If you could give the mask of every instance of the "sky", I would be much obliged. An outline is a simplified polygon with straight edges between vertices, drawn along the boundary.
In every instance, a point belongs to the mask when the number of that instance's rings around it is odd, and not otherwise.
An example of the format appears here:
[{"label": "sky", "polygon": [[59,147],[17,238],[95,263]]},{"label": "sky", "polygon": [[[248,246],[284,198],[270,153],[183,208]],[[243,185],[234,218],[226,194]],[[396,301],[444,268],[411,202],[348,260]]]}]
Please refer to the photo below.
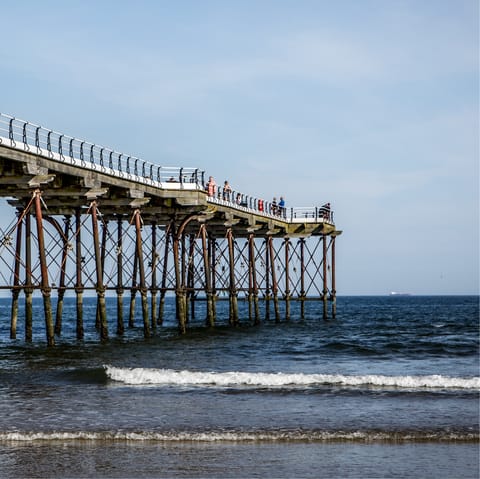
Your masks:
[{"label": "sky", "polygon": [[[395,291],[417,294],[479,294],[479,8],[476,0],[290,0],[240,0],[32,1],[3,2],[1,9],[0,112],[162,165],[201,168],[221,182],[227,178],[234,189],[265,199],[284,196],[288,206],[319,206],[328,201],[334,210],[337,229],[344,231],[336,241],[337,287],[338,295],[379,295]],[[14,210],[0,200],[0,222],[12,219]]]}]

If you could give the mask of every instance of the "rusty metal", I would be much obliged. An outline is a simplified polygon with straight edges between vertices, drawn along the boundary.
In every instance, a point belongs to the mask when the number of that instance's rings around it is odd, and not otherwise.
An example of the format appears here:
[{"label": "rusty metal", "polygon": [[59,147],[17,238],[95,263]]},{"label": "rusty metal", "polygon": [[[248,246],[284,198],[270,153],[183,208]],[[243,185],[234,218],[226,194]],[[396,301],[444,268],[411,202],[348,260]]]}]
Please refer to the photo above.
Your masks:
[{"label": "rusty metal", "polygon": [[336,318],[336,276],[335,269],[336,271],[335,262],[335,243],[336,237],[332,235],[331,240],[331,292],[332,310],[331,308],[332,314],[332,319]]},{"label": "rusty metal", "polygon": [[236,290],[235,271],[234,248],[233,236],[231,227],[227,230],[227,234],[229,257],[229,323],[232,325],[238,325],[239,321],[238,315],[237,288]]},{"label": "rusty metal", "polygon": [[285,302],[285,317],[286,321],[290,321],[290,261],[289,253],[290,247],[290,239],[285,237],[284,243],[285,263],[284,261],[285,277],[285,290],[284,294]]},{"label": "rusty metal", "polygon": [[76,335],[77,339],[83,339],[84,335],[83,314],[83,293],[84,289],[82,281],[82,254],[81,231],[82,227],[81,218],[81,213],[80,208],[77,208],[75,215],[76,219],[76,231],[75,235],[76,243],[76,281],[75,285],[76,301]]},{"label": "rusty metal", "polygon": [[152,233],[151,236],[151,258],[150,262],[151,268],[151,285],[150,289],[151,295],[151,325],[152,329],[156,329],[157,325],[157,294],[158,290],[157,285],[157,280],[156,276],[158,255],[157,252],[157,225],[154,221],[151,226]]},{"label": "rusty metal", "polygon": [[44,239],[41,200],[41,191],[37,188],[34,192],[34,203],[37,228],[37,236],[41,274],[41,290],[43,298],[46,333],[48,346],[55,346],[54,333],[54,329],[52,316],[51,295],[51,289],[49,284],[48,271]]},{"label": "rusty metal", "polygon": [[123,238],[122,223],[123,221],[121,216],[117,216],[117,235],[116,252],[117,272],[116,285],[117,307],[117,335],[124,335],[123,304],[123,296],[124,292],[123,279]]},{"label": "rusty metal", "polygon": [[91,204],[92,232],[93,238],[96,269],[96,286],[97,298],[100,320],[100,335],[102,340],[106,340],[108,337],[108,331],[105,296],[105,288],[103,282],[103,275],[102,258],[101,256],[98,223],[98,218],[97,203],[94,199]]},{"label": "rusty metal", "polygon": [[323,296],[322,295],[323,309],[323,319],[328,319],[328,295],[327,272],[327,237],[323,236],[322,242],[323,248],[322,254],[323,258],[323,288],[322,292]]},{"label": "rusty metal", "polygon": [[[20,220],[17,227],[16,238],[15,256],[14,271],[14,283],[12,291],[11,319],[10,334],[10,339],[16,339],[17,328],[18,314],[19,289],[20,277],[21,254],[22,234],[22,228],[23,222]],[[17,211],[17,216],[20,218],[21,214]]]}]

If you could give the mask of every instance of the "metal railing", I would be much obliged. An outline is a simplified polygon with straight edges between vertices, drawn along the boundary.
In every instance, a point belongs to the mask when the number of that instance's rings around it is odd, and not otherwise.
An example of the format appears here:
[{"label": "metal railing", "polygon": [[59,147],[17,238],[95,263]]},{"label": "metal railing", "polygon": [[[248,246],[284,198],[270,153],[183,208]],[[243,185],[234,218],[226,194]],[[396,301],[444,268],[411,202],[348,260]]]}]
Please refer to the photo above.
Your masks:
[{"label": "metal railing", "polygon": [[153,185],[168,183],[172,186],[175,182],[181,186],[185,185],[194,186],[198,189],[203,189],[205,172],[197,168],[160,166],[129,155],[118,152],[112,149],[81,140],[5,114],[0,113],[0,143],[21,150],[31,152],[50,159],[101,172],[107,174]]},{"label": "metal railing", "polygon": [[[206,190],[205,171],[197,168],[160,166],[117,151],[63,134],[5,114],[0,113],[0,143],[19,150],[33,153],[57,161],[74,165],[81,168],[95,170],[108,175],[122,178],[157,187],[169,189],[192,189]],[[325,222],[333,225],[333,212],[328,204],[318,207],[281,207],[277,204],[235,190],[226,190],[221,186],[215,188],[215,193],[207,198],[209,202],[225,204],[225,206],[252,211],[256,213],[294,223],[307,222],[318,223]]]},{"label": "metal railing", "polygon": [[[214,190],[214,194],[208,197],[208,201],[222,204],[239,209],[252,210],[258,213],[286,221],[292,223],[300,223],[304,222],[319,223],[325,222],[334,225],[334,212],[331,210],[329,202],[319,207],[281,207],[276,203],[272,201],[268,201],[234,190],[226,189],[221,186],[216,186]],[[208,191],[208,185],[204,188]]]}]

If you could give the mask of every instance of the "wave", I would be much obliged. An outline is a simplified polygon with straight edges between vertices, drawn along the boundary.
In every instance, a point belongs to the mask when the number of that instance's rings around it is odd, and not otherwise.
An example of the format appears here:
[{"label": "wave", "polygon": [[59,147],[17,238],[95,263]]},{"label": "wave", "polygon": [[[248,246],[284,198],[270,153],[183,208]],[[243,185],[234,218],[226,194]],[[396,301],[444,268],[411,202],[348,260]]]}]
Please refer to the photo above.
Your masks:
[{"label": "wave", "polygon": [[355,442],[363,443],[372,442],[445,442],[449,441],[468,442],[479,442],[479,432],[457,430],[413,431],[339,431],[297,430],[288,431],[282,430],[271,430],[269,431],[216,431],[194,432],[183,431],[177,432],[133,431],[129,432],[121,431],[84,431],[68,432],[64,431],[40,432],[0,432],[0,443],[15,442],[67,442],[86,441],[109,442],[170,442],[174,443],[185,442],[207,443],[224,442]]},{"label": "wave", "polygon": [[471,378],[449,377],[439,375],[419,376],[352,375],[345,375],[290,373],[219,372],[179,371],[168,369],[136,368],[120,368],[106,365],[105,369],[108,379],[130,385],[159,385],[232,387],[247,386],[267,388],[292,387],[306,387],[326,385],[352,387],[365,386],[388,387],[411,389],[435,388],[448,389],[480,389],[480,377]]}]

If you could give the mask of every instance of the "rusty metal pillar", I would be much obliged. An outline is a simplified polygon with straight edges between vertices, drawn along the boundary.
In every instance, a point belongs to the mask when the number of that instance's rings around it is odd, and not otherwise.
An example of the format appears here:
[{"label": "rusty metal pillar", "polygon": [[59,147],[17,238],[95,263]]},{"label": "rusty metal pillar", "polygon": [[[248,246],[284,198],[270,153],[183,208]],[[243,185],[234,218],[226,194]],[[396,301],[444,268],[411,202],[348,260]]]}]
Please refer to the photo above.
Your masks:
[{"label": "rusty metal pillar", "polygon": [[230,304],[229,313],[229,323],[232,325],[238,325],[238,312],[237,291],[235,281],[235,274],[234,251],[234,244],[232,230],[231,228],[228,228],[227,233],[228,246],[229,254],[229,306]]},{"label": "rusty metal pillar", "polygon": [[171,234],[175,225],[172,221],[165,231],[165,246],[163,262],[163,267],[160,294],[159,311],[157,321],[159,325],[163,324],[164,309],[166,289],[166,285],[168,268],[169,245]]},{"label": "rusty metal pillar", "polygon": [[272,290],[274,306],[275,317],[275,321],[278,322],[280,321],[280,317],[278,299],[278,288],[275,267],[273,240],[271,235],[267,237],[268,245],[268,252],[270,259],[270,265],[272,281]]},{"label": "rusty metal pillar", "polygon": [[304,252],[305,240],[304,238],[300,238],[300,277],[300,305],[301,309],[300,314],[301,319],[305,319],[305,267]]},{"label": "rusty metal pillar", "polygon": [[[102,275],[105,268],[106,245],[107,229],[107,222],[103,220],[101,224],[102,228],[101,251],[101,261]],[[96,322],[95,326],[97,330],[101,330],[101,318],[99,305],[97,302],[96,318]]]},{"label": "rusty metal pillar", "polygon": [[290,242],[289,238],[284,238],[285,258],[285,315],[286,321],[290,321],[290,283],[289,262],[290,258],[289,257],[289,250]]},{"label": "rusty metal pillar", "polygon": [[156,272],[158,255],[156,251],[157,243],[156,235],[157,229],[156,222],[153,222],[151,227],[152,227],[151,254],[151,289],[150,287],[151,295],[151,325],[153,329],[156,329],[157,323],[157,291],[158,293],[157,284]]},{"label": "rusty metal pillar", "polygon": [[180,247],[181,255],[181,283],[183,287],[185,296],[185,308],[186,322],[188,323],[189,319],[188,314],[188,293],[186,277],[187,263],[186,237],[182,233],[181,240],[181,249]]},{"label": "rusty metal pillar", "polygon": [[260,318],[258,298],[258,287],[256,273],[255,248],[255,238],[253,232],[249,236],[249,274],[251,277],[252,293],[253,297],[254,315],[254,324],[256,325],[260,324]]},{"label": "rusty metal pillar", "polygon": [[56,313],[55,326],[54,331],[57,336],[61,336],[63,307],[64,301],[64,297],[66,289],[65,285],[66,269],[66,263],[68,255],[68,252],[71,246],[68,240],[69,235],[70,231],[70,215],[66,215],[64,219],[64,223],[63,246],[60,273],[58,293],[58,298],[57,302]]},{"label": "rusty metal pillar", "polygon": [[135,248],[134,258],[132,278],[132,285],[130,291],[130,297],[129,316],[129,320],[128,322],[129,328],[134,328],[135,324],[135,314],[136,294],[138,287],[137,279],[138,269],[138,259],[137,254]]},{"label": "rusty metal pillar", "polygon": [[328,295],[327,272],[327,236],[323,234],[322,240],[323,252],[322,250],[323,262],[323,289],[322,293],[323,309],[323,319],[328,319]]},{"label": "rusty metal pillar", "polygon": [[12,290],[11,320],[10,331],[10,339],[16,339],[17,328],[18,312],[18,301],[20,290],[19,286],[20,280],[21,247],[22,241],[22,229],[23,221],[21,217],[21,212],[17,211],[17,217],[19,218],[16,229],[16,242],[15,253],[14,276],[14,282]]},{"label": "rusty metal pillar", "polygon": [[37,228],[37,236],[39,255],[41,274],[41,290],[43,298],[47,342],[48,346],[55,346],[54,333],[54,328],[52,315],[51,296],[51,290],[48,277],[48,270],[45,247],[43,228],[43,223],[41,205],[41,191],[37,188],[34,192],[34,197],[35,213]]},{"label": "rusty metal pillar", "polygon": [[209,248],[210,244],[207,244],[207,239],[205,223],[200,226],[201,231],[203,259],[205,281],[205,290],[207,302],[207,306],[206,325],[213,327],[215,323],[214,305],[214,301],[212,287],[212,282],[210,266],[209,257]]},{"label": "rusty metal pillar", "polygon": [[81,231],[81,213],[80,208],[77,208],[76,213],[76,231],[75,235],[76,239],[76,282],[75,286],[76,298],[76,335],[77,339],[83,339],[84,335],[83,316],[83,294],[84,288],[82,282],[82,265],[83,259],[82,254]]},{"label": "rusty metal pillar", "polygon": [[216,320],[216,292],[217,294],[216,287],[216,265],[217,267],[216,260],[217,242],[215,237],[211,235],[208,235],[208,244],[209,264],[211,265],[210,270],[211,279],[210,281],[211,285],[212,299],[212,306],[213,322],[217,321]]},{"label": "rusty metal pillar", "polygon": [[331,240],[331,290],[332,312],[332,318],[336,318],[336,288],[335,265],[335,239],[336,241],[335,235],[332,235]]},{"label": "rusty metal pillar", "polygon": [[266,237],[264,242],[265,244],[265,319],[268,320],[270,319],[270,277],[269,273],[270,267],[269,251],[268,246],[268,238]]},{"label": "rusty metal pillar", "polygon": [[123,304],[123,296],[124,292],[123,279],[123,232],[122,230],[123,220],[121,216],[117,216],[117,245],[116,249],[117,259],[117,283],[116,287],[117,299],[117,329],[116,333],[119,335],[124,335]]},{"label": "rusty metal pillar", "polygon": [[142,311],[144,331],[144,337],[147,338],[151,336],[150,330],[147,291],[145,276],[145,271],[143,257],[143,250],[142,246],[143,244],[141,231],[142,223],[140,211],[137,207],[134,212],[135,219],[136,239],[136,255],[138,259],[138,264],[140,279],[140,288],[142,307]]},{"label": "rusty metal pillar", "polygon": [[97,203],[94,199],[91,204],[92,230],[95,257],[96,271],[96,276],[97,284],[96,282],[97,301],[100,319],[100,335],[102,340],[108,339],[108,330],[106,310],[105,291],[105,287],[103,283],[103,275],[102,260],[100,246],[98,223]]},{"label": "rusty metal pillar", "polygon": [[33,293],[32,280],[31,257],[31,214],[29,210],[25,217],[25,294],[25,339],[28,343],[32,341],[32,329],[33,307]]},{"label": "rusty metal pillar", "polygon": [[186,334],[186,322],[187,322],[185,293],[184,288],[182,283],[180,259],[179,248],[179,243],[181,242],[181,238],[178,233],[174,236],[173,245],[173,250],[175,273],[176,310],[179,330],[180,334]]},{"label": "rusty metal pillar", "polygon": [[195,300],[194,277],[194,273],[195,265],[194,261],[195,247],[195,243],[196,239],[194,234],[190,234],[189,239],[190,242],[189,247],[188,261],[187,276],[187,286],[189,299],[190,309],[190,318],[193,320],[195,317]]}]

